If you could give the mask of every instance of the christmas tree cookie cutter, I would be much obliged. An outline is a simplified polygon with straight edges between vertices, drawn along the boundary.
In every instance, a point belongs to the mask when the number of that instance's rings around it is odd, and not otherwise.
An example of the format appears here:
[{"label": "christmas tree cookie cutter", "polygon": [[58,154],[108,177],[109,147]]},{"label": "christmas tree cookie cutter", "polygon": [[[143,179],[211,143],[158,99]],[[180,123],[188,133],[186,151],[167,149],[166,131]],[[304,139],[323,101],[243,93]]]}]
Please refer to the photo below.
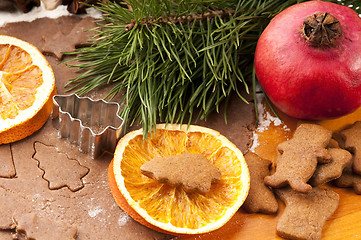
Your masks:
[{"label": "christmas tree cookie cutter", "polygon": [[107,102],[103,100],[93,100],[88,97],[80,97],[76,94],[72,94],[68,95],[55,95],[53,98],[53,111],[52,116],[53,122],[58,131],[58,138],[67,138],[70,143],[78,145],[81,152],[90,154],[93,160],[105,152],[113,153],[117,143],[121,136],[124,120],[119,116],[120,104],[113,102]]}]

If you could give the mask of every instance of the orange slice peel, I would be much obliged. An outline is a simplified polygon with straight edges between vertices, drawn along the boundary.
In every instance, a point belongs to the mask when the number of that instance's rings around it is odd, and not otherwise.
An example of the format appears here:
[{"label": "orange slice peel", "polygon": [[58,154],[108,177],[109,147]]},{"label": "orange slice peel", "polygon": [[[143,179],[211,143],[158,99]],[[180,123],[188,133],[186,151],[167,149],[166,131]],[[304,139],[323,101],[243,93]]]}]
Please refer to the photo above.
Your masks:
[{"label": "orange slice peel", "polygon": [[56,92],[54,72],[46,59],[36,47],[24,41],[10,36],[0,35],[0,144],[14,142],[24,138],[30,135],[41,128],[47,120],[52,110],[52,98]]}]

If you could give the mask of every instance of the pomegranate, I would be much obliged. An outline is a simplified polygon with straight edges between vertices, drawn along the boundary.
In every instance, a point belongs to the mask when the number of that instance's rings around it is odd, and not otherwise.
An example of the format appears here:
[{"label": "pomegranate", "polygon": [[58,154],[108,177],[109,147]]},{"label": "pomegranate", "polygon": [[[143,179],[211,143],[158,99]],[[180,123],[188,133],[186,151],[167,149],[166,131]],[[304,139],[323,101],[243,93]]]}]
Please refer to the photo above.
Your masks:
[{"label": "pomegranate", "polygon": [[333,118],[350,113],[358,108],[361,103],[361,19],[356,12],[349,8],[338,4],[321,1],[310,1],[293,5],[275,16],[260,36],[255,53],[255,65],[256,75],[265,92],[273,104],[288,115],[296,118],[314,120]]}]

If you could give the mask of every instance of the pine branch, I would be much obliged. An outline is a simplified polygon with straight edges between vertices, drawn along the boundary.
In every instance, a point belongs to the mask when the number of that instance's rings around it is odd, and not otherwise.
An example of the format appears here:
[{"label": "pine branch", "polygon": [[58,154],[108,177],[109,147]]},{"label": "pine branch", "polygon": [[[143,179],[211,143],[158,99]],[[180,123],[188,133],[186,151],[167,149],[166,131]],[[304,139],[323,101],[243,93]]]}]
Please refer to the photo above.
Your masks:
[{"label": "pine branch", "polygon": [[[127,4],[123,3],[118,4],[106,1],[97,8],[103,12],[105,23],[100,21],[92,46],[77,49],[72,55],[80,63],[72,65],[68,62],[69,66],[79,69],[81,73],[77,78],[70,80],[68,87],[80,94],[84,94],[102,85],[114,84],[114,88],[107,94],[109,99],[124,92],[122,102],[126,103],[120,115],[126,120],[126,125],[131,125],[139,118],[145,133],[155,128],[156,122],[179,123],[187,123],[196,118],[204,119],[214,110],[218,112],[221,105],[234,93],[247,102],[243,94],[249,94],[249,83],[252,78],[253,55],[258,37],[273,16],[289,6],[302,1],[298,0],[232,0],[228,1],[216,0],[203,1],[199,0],[128,0]],[[196,109],[200,113],[195,116]]]},{"label": "pine branch", "polygon": [[[203,22],[208,19],[212,19],[216,17],[219,17],[223,19],[227,18],[227,16],[230,16],[234,14],[234,9],[228,9],[224,10],[210,10],[203,13],[194,13],[190,15],[176,16],[175,15],[171,16],[165,16],[158,18],[146,18],[144,16],[141,20],[141,25],[136,25],[139,27],[146,27],[151,28],[154,24],[166,26],[168,23],[179,24],[179,25],[188,23],[196,21],[200,21]],[[137,22],[137,21],[133,19],[130,23],[125,26],[125,31],[128,31],[134,28]]]}]

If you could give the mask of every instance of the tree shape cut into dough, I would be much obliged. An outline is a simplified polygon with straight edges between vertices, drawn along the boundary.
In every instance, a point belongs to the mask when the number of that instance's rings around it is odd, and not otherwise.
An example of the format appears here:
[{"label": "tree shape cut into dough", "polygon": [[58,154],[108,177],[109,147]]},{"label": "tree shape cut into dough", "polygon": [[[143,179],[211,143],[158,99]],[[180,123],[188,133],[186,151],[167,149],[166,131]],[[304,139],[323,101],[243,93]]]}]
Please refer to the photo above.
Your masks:
[{"label": "tree shape cut into dough", "polygon": [[0,145],[0,177],[5,178],[11,178],[15,177],[16,173],[15,167],[14,164],[12,157],[11,149],[10,144],[6,144],[4,145]]},{"label": "tree shape cut into dough", "polygon": [[296,191],[304,193],[308,193],[312,190],[312,186],[306,183],[311,178],[315,171],[318,163],[327,163],[331,161],[331,156],[326,148],[332,136],[332,132],[316,124],[301,124],[296,130],[293,137],[289,140],[278,145],[277,149],[278,151],[278,155],[276,161],[276,171],[273,175],[265,177],[264,181],[268,186],[276,188],[282,187],[288,184]]},{"label": "tree shape cut into dough", "polygon": [[249,152],[244,156],[247,163],[250,173],[250,188],[249,193],[242,207],[245,210],[250,213],[258,213],[275,214],[278,210],[278,203],[271,189],[265,185],[264,181],[264,177],[271,175],[269,167],[271,166],[272,162],[268,160],[264,159],[260,157],[254,153]]},{"label": "tree shape cut into dough", "polygon": [[53,35],[49,36],[44,36],[44,41],[43,52],[46,53],[54,54],[58,60],[62,60],[64,52],[70,52],[74,51],[77,46],[83,45],[90,39],[91,33],[89,30],[95,27],[96,25],[93,21],[89,21],[89,18],[85,18],[78,22],[74,27],[70,33],[66,34],[60,31]]},{"label": "tree shape cut into dough", "polygon": [[341,131],[340,133],[343,138],[344,138],[345,142],[345,148],[351,151],[354,155],[352,167],[352,170],[357,174],[361,175],[361,121],[356,121],[352,126],[347,129]]},{"label": "tree shape cut into dough", "polygon": [[142,174],[158,181],[164,183],[174,186],[182,186],[184,190],[188,192],[197,191],[200,193],[205,193],[209,191],[211,187],[211,185],[219,182],[221,178],[221,173],[218,168],[214,167],[202,154],[192,154],[186,153],[184,154],[170,156],[162,158],[155,158],[141,166],[141,170]]},{"label": "tree shape cut into dough", "polygon": [[63,187],[68,187],[71,191],[75,191],[79,190],[84,187],[82,179],[89,171],[89,169],[79,164],[78,160],[69,159],[66,154],[57,151],[54,146],[48,146],[39,142],[34,143],[35,153],[33,158],[38,161],[38,167],[45,172],[42,178],[49,182],[49,189],[54,190],[59,189]]},{"label": "tree shape cut into dough", "polygon": [[322,229],[327,219],[334,213],[338,206],[339,200],[339,195],[331,190],[314,187],[311,192],[306,194],[297,192],[287,187],[288,188],[276,189],[276,193],[286,205],[286,206],[277,224],[277,232],[280,236],[288,239],[311,240],[316,240],[321,239]]},{"label": "tree shape cut into dough", "polygon": [[21,236],[25,236],[25,239],[48,240],[50,239],[55,240],[72,240],[76,239],[77,231],[77,227],[69,224],[62,221],[56,221],[43,217],[41,217],[34,213],[28,213],[21,215],[16,214],[13,218],[16,225],[16,235]]}]

